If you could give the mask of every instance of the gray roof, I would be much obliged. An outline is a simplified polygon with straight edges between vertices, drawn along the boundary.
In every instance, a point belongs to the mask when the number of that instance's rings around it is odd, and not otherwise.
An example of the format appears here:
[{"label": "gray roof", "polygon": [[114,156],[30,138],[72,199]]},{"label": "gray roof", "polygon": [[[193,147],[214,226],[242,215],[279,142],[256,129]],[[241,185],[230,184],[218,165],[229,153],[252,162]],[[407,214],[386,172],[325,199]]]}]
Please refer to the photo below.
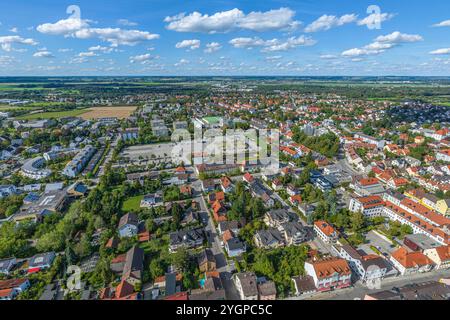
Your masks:
[{"label": "gray roof", "polygon": [[51,265],[56,255],[55,252],[49,252],[45,253],[37,254],[30,259],[28,264],[30,269],[31,268],[38,268],[47,265]]},{"label": "gray roof", "polygon": [[119,226],[117,227],[121,228],[126,225],[130,224],[135,226],[137,227],[139,223],[138,217],[136,214],[132,213],[128,213],[121,217],[120,221],[119,222]]},{"label": "gray roof", "polygon": [[245,296],[258,296],[257,281],[255,273],[251,272],[246,272],[244,273],[236,273],[234,276],[238,278],[241,284],[242,288],[242,290]]},{"label": "gray roof", "polygon": [[144,250],[136,246],[134,246],[128,251],[126,255],[126,259],[123,271],[123,278],[126,278],[132,275],[134,277],[141,279],[143,270],[144,254]]},{"label": "gray roof", "polygon": [[264,246],[269,245],[274,242],[280,243],[279,242],[284,242],[284,239],[282,235],[278,229],[272,228],[270,228],[266,230],[261,230],[257,231],[256,235]]}]

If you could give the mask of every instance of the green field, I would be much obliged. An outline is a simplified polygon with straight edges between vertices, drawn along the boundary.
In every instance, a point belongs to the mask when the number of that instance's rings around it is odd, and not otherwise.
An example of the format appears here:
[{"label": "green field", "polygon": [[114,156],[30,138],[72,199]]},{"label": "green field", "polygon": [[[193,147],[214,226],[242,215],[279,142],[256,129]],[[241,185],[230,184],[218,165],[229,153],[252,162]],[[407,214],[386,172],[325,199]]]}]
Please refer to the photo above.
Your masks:
[{"label": "green field", "polygon": [[135,211],[139,210],[140,208],[140,203],[141,201],[144,197],[144,195],[139,195],[141,196],[137,196],[129,198],[123,203],[122,209],[124,212]]},{"label": "green field", "polygon": [[75,110],[62,111],[50,112],[45,112],[32,114],[28,114],[17,117],[16,118],[16,119],[21,120],[26,120],[43,119],[58,118],[71,117],[75,117],[85,113],[89,111],[89,109],[79,109]]}]

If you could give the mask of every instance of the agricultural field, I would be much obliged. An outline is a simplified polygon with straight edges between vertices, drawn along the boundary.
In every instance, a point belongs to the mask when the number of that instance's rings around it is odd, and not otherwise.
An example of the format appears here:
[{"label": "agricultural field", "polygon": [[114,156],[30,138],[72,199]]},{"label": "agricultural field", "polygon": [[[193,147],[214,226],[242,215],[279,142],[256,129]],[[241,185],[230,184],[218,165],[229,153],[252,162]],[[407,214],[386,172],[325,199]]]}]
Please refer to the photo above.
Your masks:
[{"label": "agricultural field", "polygon": [[76,117],[86,113],[91,109],[77,109],[75,110],[60,111],[50,112],[32,113],[16,117],[17,120],[27,120],[44,119],[48,119],[55,118],[55,119],[67,117]]},{"label": "agricultural field", "polygon": [[129,117],[137,108],[136,106],[112,106],[110,107],[96,107],[88,109],[88,111],[83,113],[81,117],[86,120],[102,118],[107,117],[115,117],[119,119],[124,119]]}]

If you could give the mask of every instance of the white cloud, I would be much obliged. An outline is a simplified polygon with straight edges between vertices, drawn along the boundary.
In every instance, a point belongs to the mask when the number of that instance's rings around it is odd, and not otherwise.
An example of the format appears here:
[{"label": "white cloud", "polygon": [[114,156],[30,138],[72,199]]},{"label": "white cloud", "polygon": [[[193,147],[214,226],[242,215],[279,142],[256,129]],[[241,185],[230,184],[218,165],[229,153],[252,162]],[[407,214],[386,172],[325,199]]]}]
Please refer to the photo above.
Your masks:
[{"label": "white cloud", "polygon": [[120,25],[127,26],[136,26],[139,25],[135,22],[130,21],[127,19],[120,19],[116,22]]},{"label": "white cloud", "polygon": [[73,51],[73,49],[65,48],[60,48],[62,49],[58,49],[58,52],[64,53]]},{"label": "white cloud", "polygon": [[244,37],[231,39],[229,43],[237,48],[246,48],[263,47],[262,52],[268,52],[285,51],[300,46],[310,46],[315,45],[316,41],[308,37],[303,36],[289,38],[283,41],[275,38],[270,40],[263,40],[257,37],[252,38],[248,38]]},{"label": "white cloud", "polygon": [[56,23],[46,23],[38,26],[37,29],[40,32],[45,34],[70,36],[82,39],[97,38],[110,43],[114,47],[121,45],[133,46],[143,41],[152,40],[159,38],[159,34],[152,34],[146,31],[134,30],[127,30],[119,28],[91,28],[89,24],[91,21],[75,18],[69,18],[57,21]]},{"label": "white cloud", "polygon": [[56,35],[62,35],[66,36],[71,35],[75,32],[84,28],[89,28],[89,21],[81,19],[75,18],[64,19],[60,20],[55,23],[47,23],[39,25],[36,29],[40,32],[45,34]]},{"label": "white cloud", "polygon": [[384,36],[380,36],[375,39],[376,42],[391,43],[395,43],[395,44],[399,43],[412,42],[422,41],[423,39],[420,35],[404,34],[397,31],[390,34]]},{"label": "white cloud", "polygon": [[19,36],[3,36],[1,37],[0,38],[0,47],[5,51],[13,51],[13,49],[12,45],[14,44],[33,45],[33,46],[38,44],[36,41],[30,38],[23,38]]},{"label": "white cloud", "polygon": [[311,46],[316,44],[317,42],[314,40],[310,38],[303,35],[302,35],[298,37],[292,37],[283,42],[279,42],[271,44],[265,47],[262,51],[265,52],[286,51],[300,46]]},{"label": "white cloud", "polygon": [[251,12],[247,15],[241,10],[234,8],[234,9],[215,13],[211,15],[193,12],[188,15],[183,13],[173,16],[166,17],[163,21],[167,22],[166,29],[181,32],[221,33],[225,33],[236,29],[240,29],[256,31],[283,30],[291,30],[296,28],[301,23],[293,20],[295,12],[288,8],[284,8],[276,9],[264,12]]},{"label": "white cloud", "polygon": [[81,52],[77,55],[80,57],[93,57],[98,55],[94,53],[96,52],[90,51],[86,52]]},{"label": "white cloud", "polygon": [[325,31],[330,29],[336,27],[355,22],[357,19],[357,15],[353,14],[347,14],[340,17],[338,17],[331,15],[324,15],[319,18],[310,24],[305,28],[305,32],[311,33],[312,32]]},{"label": "white cloud", "polygon": [[411,43],[421,41],[424,39],[420,35],[404,34],[397,31],[390,34],[382,36],[377,37],[372,43],[361,48],[355,48],[347,50],[342,52],[342,56],[349,57],[354,57],[370,55],[377,55],[384,52],[389,49],[393,48],[403,43]]},{"label": "white cloud", "polygon": [[251,48],[259,46],[264,46],[266,42],[260,38],[258,37],[252,37],[254,38],[246,37],[238,37],[240,38],[235,38],[229,41],[230,44],[236,48]]},{"label": "white cloud", "polygon": [[374,13],[362,19],[357,22],[357,25],[362,26],[364,25],[370,27],[368,26],[373,26],[380,23],[387,21],[391,19],[395,16],[395,14],[385,13]]},{"label": "white cloud", "polygon": [[34,52],[33,57],[44,58],[54,58],[53,54],[49,51],[39,51],[35,53]]},{"label": "white cloud", "polygon": [[189,64],[189,60],[184,59],[180,59],[177,63],[173,64],[176,66],[179,66]]},{"label": "white cloud", "polygon": [[328,60],[332,59],[336,59],[337,57],[336,55],[326,54],[322,55],[319,57],[322,59]]},{"label": "white cloud", "polygon": [[176,43],[176,45],[175,47],[179,49],[184,48],[189,48],[190,50],[194,50],[200,48],[201,41],[197,39],[194,39],[190,40],[184,40],[180,42]]},{"label": "white cloud", "polygon": [[88,48],[88,51],[98,51],[108,53],[112,52],[114,49],[110,47],[106,47],[98,45],[97,46],[93,46]]},{"label": "white cloud", "polygon": [[433,25],[433,27],[450,27],[450,20],[446,20],[444,21],[443,21],[439,23]]},{"label": "white cloud", "polygon": [[443,55],[450,54],[450,48],[441,48],[443,49],[438,49],[430,52],[430,54],[435,55]]},{"label": "white cloud", "polygon": [[144,54],[140,55],[132,56],[129,58],[131,63],[145,63],[147,61],[155,59],[156,57],[150,54]]},{"label": "white cloud", "polygon": [[108,42],[114,47],[121,45],[133,46],[143,41],[153,40],[159,38],[159,34],[152,34],[146,31],[132,30],[126,30],[118,28],[90,28],[86,29],[82,29],[75,32],[75,36],[81,39],[98,38],[104,41]]},{"label": "white cloud", "polygon": [[206,53],[211,53],[216,52],[222,48],[222,46],[217,42],[213,42],[206,44],[206,49],[203,51]]},{"label": "white cloud", "polygon": [[14,33],[18,33],[19,31],[20,30],[16,27],[14,27],[9,30],[9,31]]},{"label": "white cloud", "polygon": [[272,62],[282,59],[282,56],[281,55],[277,55],[275,56],[269,56],[265,57],[265,60],[268,61]]}]

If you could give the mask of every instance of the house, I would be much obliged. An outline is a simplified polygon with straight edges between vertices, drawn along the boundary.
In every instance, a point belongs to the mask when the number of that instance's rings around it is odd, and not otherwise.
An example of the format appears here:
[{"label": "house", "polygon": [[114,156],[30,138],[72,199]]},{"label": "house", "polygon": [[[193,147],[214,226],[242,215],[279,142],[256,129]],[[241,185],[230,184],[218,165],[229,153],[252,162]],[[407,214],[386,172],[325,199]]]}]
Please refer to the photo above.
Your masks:
[{"label": "house", "polygon": [[218,229],[221,236],[225,231],[229,230],[234,234],[238,234],[239,230],[240,230],[239,225],[240,224],[236,221],[224,221],[218,223]]},{"label": "house", "polygon": [[119,236],[122,238],[125,237],[131,237],[136,236],[138,232],[139,222],[137,215],[133,213],[128,213],[121,217],[118,227]]},{"label": "house", "polygon": [[269,228],[266,230],[260,230],[255,233],[254,238],[255,245],[260,248],[264,248],[266,249],[273,248],[277,248],[281,247],[285,245],[283,236],[279,230],[275,228]]},{"label": "house", "polygon": [[289,212],[284,209],[279,209],[275,210],[271,210],[266,212],[264,218],[264,220],[265,224],[271,227],[277,228],[282,224],[291,221],[291,217],[289,213]]},{"label": "house", "polygon": [[144,259],[144,250],[134,245],[126,254],[125,262],[122,274],[122,281],[125,281],[130,284],[134,286],[141,283],[143,274],[144,266],[143,267]]},{"label": "house", "polygon": [[373,293],[366,294],[363,300],[448,300],[450,293],[450,286],[440,282],[436,281],[427,281],[427,282],[408,284],[399,288],[394,288],[390,290],[385,290]]},{"label": "house", "polygon": [[450,216],[450,199],[441,199],[443,200],[438,200],[436,205],[436,209],[439,213],[443,215]]},{"label": "house", "polygon": [[286,186],[286,191],[290,197],[291,196],[299,195],[299,191],[298,188],[297,188],[292,184],[288,184],[287,188]]},{"label": "house", "polygon": [[278,191],[282,189],[283,188],[283,184],[282,184],[281,180],[279,180],[278,178],[272,181],[272,185],[271,185],[274,190]]},{"label": "house", "polygon": [[7,258],[9,259],[4,259],[0,260],[0,274],[9,275],[11,271],[14,267],[16,264],[16,258]]},{"label": "house", "polygon": [[435,248],[424,250],[423,254],[433,261],[434,264],[436,269],[445,269],[450,268],[450,245],[445,245],[447,246],[442,246]]},{"label": "house", "polygon": [[293,284],[294,282],[295,294],[296,296],[305,295],[311,294],[316,292],[316,288],[313,277],[309,276],[298,276],[292,278]]},{"label": "house", "polygon": [[246,252],[246,247],[245,243],[241,241],[238,237],[232,237],[225,241],[224,242],[224,246],[227,253],[229,257],[236,257]]},{"label": "house", "polygon": [[241,300],[258,300],[258,292],[256,275],[252,272],[246,272],[242,273],[236,273],[232,275],[232,279],[239,294]]},{"label": "house", "polygon": [[396,269],[398,269],[401,275],[406,275],[419,272],[427,272],[431,270],[433,266],[433,262],[427,256],[420,252],[409,252],[404,248],[402,247],[391,254],[390,260]]},{"label": "house", "polygon": [[26,290],[30,287],[30,283],[28,279],[21,278],[23,279],[16,279],[0,280],[0,300],[12,300],[16,298],[20,293],[25,291]]},{"label": "house", "polygon": [[306,274],[312,277],[317,291],[327,291],[349,287],[351,284],[351,277],[352,273],[350,268],[346,260],[344,259],[332,257],[333,258],[326,258],[321,260],[313,261],[309,261],[305,262],[305,270]]},{"label": "house", "polygon": [[253,197],[257,197],[261,199],[264,205],[268,208],[274,207],[275,203],[274,201],[269,194],[269,192],[263,185],[259,180],[254,180],[252,184],[250,186],[250,191]]},{"label": "house", "polygon": [[223,192],[228,193],[233,191],[234,187],[230,178],[226,177],[223,177],[220,179],[221,183],[221,187],[223,191]]},{"label": "house", "polygon": [[380,196],[376,195],[375,196],[371,196],[352,198],[349,205],[349,210],[353,212],[359,212],[363,213],[367,217],[371,217],[369,218],[380,216],[383,210],[384,204],[383,200]]},{"label": "house", "polygon": [[272,281],[266,281],[262,283],[259,283],[257,286],[259,296],[259,300],[276,300],[276,295],[277,293],[275,283]]},{"label": "house", "polygon": [[289,198],[289,202],[293,205],[298,207],[299,206],[302,204],[302,196],[298,194],[296,195],[290,196]]},{"label": "house", "polygon": [[378,179],[374,178],[362,178],[364,179],[360,179],[356,180],[353,184],[353,187],[356,193],[360,196],[378,195],[384,193],[385,191],[384,187],[383,187]]},{"label": "house", "polygon": [[320,220],[314,222],[314,228],[313,228],[317,236],[323,241],[328,243],[336,241],[338,237],[338,234],[334,227],[322,220]]},{"label": "house", "polygon": [[197,259],[197,264],[198,262],[200,272],[207,272],[216,270],[216,260],[214,255],[210,248],[208,248],[203,250],[198,254]]},{"label": "house", "polygon": [[309,236],[308,230],[300,223],[298,222],[287,222],[282,224],[281,223],[280,230],[284,238],[286,245],[290,246],[291,245],[299,245],[302,243],[307,241]]},{"label": "house", "polygon": [[55,252],[46,252],[48,253],[44,253],[38,254],[34,256],[29,260],[28,265],[28,273],[33,273],[38,272],[42,270],[50,268],[56,256]]},{"label": "house", "polygon": [[101,290],[99,297],[100,300],[138,300],[139,298],[139,294],[135,292],[135,289],[133,285],[128,282],[124,280],[123,280],[116,286],[118,287],[114,288],[108,287]]},{"label": "house", "polygon": [[150,208],[159,206],[163,205],[163,196],[162,191],[160,191],[158,192],[146,195],[144,197],[141,201],[140,203],[140,207],[143,208]]},{"label": "house", "polygon": [[225,207],[221,202],[217,201],[215,201],[212,206],[213,216],[215,221],[218,222],[222,222],[227,220],[227,215],[226,217],[227,211]]},{"label": "house", "polygon": [[449,162],[450,162],[450,149],[444,149],[446,150],[441,150],[436,153],[436,160],[440,161]]},{"label": "house", "polygon": [[246,172],[243,176],[243,181],[249,184],[253,183],[254,181],[254,179],[252,175],[248,172]]},{"label": "house", "polygon": [[221,191],[220,192],[210,193],[207,197],[209,204],[212,204],[217,201],[220,202],[224,201],[225,199],[225,193]]},{"label": "house", "polygon": [[214,190],[215,188],[215,183],[213,179],[206,179],[201,182],[202,187],[202,191],[206,193],[208,193]]},{"label": "house", "polygon": [[388,266],[384,258],[377,255],[362,255],[355,249],[349,245],[343,245],[340,249],[339,256],[347,261],[350,267],[355,274],[357,274],[360,280],[365,283],[371,282],[372,283],[379,283],[385,276],[388,270]]},{"label": "house", "polygon": [[169,251],[172,253],[176,251],[181,247],[192,248],[197,248],[203,245],[205,239],[204,232],[204,228],[194,228],[196,229],[184,230],[180,230],[169,234]]}]

